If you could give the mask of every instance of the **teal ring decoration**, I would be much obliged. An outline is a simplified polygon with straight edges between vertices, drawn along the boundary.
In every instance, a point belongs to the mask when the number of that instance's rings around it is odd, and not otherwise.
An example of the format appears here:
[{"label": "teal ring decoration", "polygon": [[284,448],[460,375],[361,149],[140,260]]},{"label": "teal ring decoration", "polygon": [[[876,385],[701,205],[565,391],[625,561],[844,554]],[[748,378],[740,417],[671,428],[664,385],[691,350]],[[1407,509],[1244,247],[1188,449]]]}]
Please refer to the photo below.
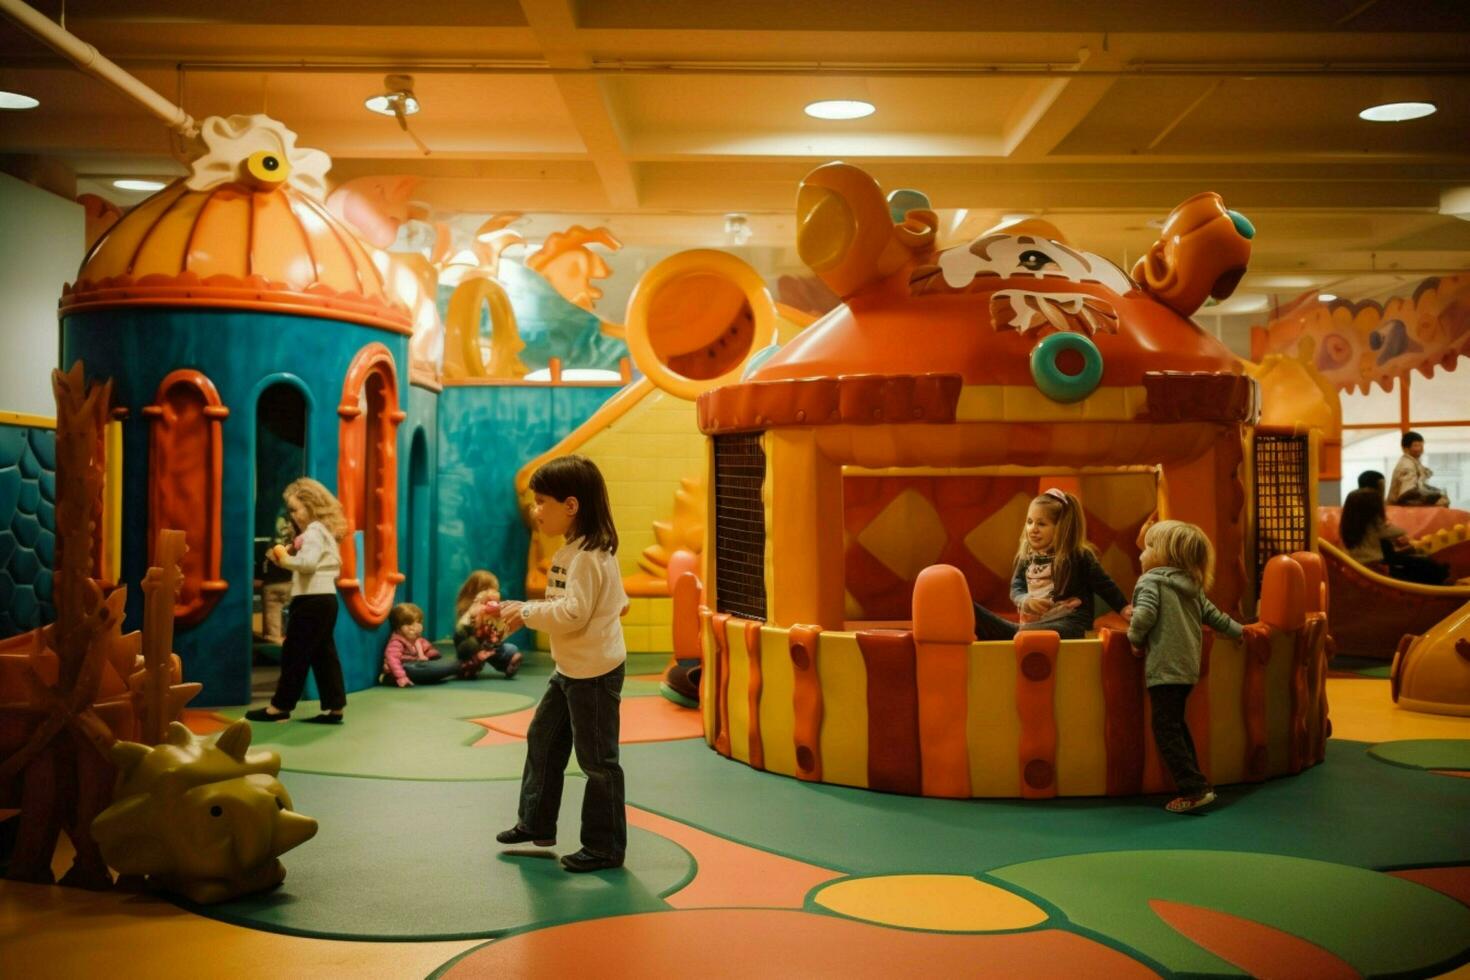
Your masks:
[{"label": "teal ring decoration", "polygon": [[[1103,372],[1103,359],[1096,345],[1088,338],[1080,334],[1067,332],[1048,335],[1033,348],[1030,358],[1030,369],[1037,388],[1050,399],[1064,403],[1075,402],[1088,396],[1099,386]],[[1081,356],[1084,365],[1078,374],[1066,374],[1058,365],[1058,359],[1069,350]]]}]

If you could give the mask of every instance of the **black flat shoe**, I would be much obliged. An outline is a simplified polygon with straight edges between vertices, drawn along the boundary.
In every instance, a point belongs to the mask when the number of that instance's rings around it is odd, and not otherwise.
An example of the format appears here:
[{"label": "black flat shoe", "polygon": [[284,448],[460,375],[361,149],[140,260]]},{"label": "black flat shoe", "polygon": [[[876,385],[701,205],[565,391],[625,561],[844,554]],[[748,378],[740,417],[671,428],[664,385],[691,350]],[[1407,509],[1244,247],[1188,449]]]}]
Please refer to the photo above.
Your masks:
[{"label": "black flat shoe", "polygon": [[581,873],[621,867],[624,862],[622,857],[606,857],[589,852],[584,848],[574,853],[563,856],[560,861],[565,870],[575,873]]},{"label": "black flat shoe", "polygon": [[544,847],[554,846],[556,841],[554,835],[547,837],[539,837],[517,825],[508,830],[498,833],[495,838],[499,843],[510,845],[532,842],[535,846]]},{"label": "black flat shoe", "polygon": [[335,714],[327,712],[323,712],[314,717],[303,719],[305,723],[329,725],[339,725],[343,723],[343,716],[340,714]]},{"label": "black flat shoe", "polygon": [[276,714],[268,712],[265,708],[248,710],[244,715],[244,719],[255,722],[275,722],[287,720],[291,717],[289,712]]}]

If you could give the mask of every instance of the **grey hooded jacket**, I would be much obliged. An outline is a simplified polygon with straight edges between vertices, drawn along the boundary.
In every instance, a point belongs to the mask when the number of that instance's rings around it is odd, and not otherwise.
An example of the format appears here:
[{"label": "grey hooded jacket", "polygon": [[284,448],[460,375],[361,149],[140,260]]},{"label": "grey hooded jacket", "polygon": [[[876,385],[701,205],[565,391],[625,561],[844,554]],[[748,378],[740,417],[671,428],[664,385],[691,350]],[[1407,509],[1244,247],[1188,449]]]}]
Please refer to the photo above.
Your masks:
[{"label": "grey hooded jacket", "polygon": [[1166,684],[1196,684],[1200,676],[1203,622],[1217,632],[1236,638],[1242,636],[1242,626],[1216,608],[1202,593],[1198,584],[1182,569],[1164,566],[1148,570],[1137,581],[1133,596],[1134,609],[1128,632],[1129,641],[1136,647],[1146,647],[1145,678],[1148,687]]}]

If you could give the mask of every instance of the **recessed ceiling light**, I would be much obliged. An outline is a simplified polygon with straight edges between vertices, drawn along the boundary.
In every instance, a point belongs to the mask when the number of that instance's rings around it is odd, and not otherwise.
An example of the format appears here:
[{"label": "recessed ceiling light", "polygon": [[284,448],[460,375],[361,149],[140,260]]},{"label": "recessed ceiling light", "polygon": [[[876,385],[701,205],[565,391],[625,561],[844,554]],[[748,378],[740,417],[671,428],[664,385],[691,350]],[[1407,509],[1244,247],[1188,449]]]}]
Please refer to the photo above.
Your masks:
[{"label": "recessed ceiling light", "polygon": [[1328,292],[1323,292],[1318,294],[1318,300],[1324,303],[1328,303],[1338,299],[1336,294]]},{"label": "recessed ceiling light", "polygon": [[411,94],[400,92],[382,94],[368,98],[364,103],[366,108],[375,113],[387,116],[397,116],[393,103],[398,102],[404,115],[412,115],[420,111],[420,106],[415,97]]},{"label": "recessed ceiling light", "polygon": [[130,191],[150,192],[160,190],[166,186],[166,182],[143,179],[117,179],[112,181],[112,185],[118,189]]},{"label": "recessed ceiling light", "polygon": [[1437,112],[1437,106],[1431,102],[1390,102],[1366,108],[1359,113],[1359,117],[1367,121],[1382,122],[1399,122],[1422,118]]},{"label": "recessed ceiling light", "polygon": [[846,120],[867,117],[875,112],[875,106],[871,103],[859,100],[844,100],[839,99],[812,102],[804,107],[805,113],[815,118],[830,120]]},{"label": "recessed ceiling light", "polygon": [[19,93],[0,90],[0,109],[9,110],[23,110],[35,108],[39,105],[39,101],[32,97]]}]

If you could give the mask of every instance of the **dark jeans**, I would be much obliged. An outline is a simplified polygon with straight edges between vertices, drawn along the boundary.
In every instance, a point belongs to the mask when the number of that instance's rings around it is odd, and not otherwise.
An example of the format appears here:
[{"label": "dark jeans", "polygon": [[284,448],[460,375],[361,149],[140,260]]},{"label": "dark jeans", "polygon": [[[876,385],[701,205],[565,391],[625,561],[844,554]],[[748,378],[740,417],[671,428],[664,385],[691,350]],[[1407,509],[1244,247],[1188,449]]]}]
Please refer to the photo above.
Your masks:
[{"label": "dark jeans", "polygon": [[1006,619],[975,602],[975,634],[977,640],[1001,640],[1013,638],[1017,632],[1028,630],[1048,630],[1057,632],[1061,639],[1083,639],[1092,622],[1091,614],[1080,609],[1064,614],[1029,623],[1018,623]]},{"label": "dark jeans", "polygon": [[519,807],[519,825],[539,838],[555,838],[566,767],[573,749],[587,780],[582,809],[581,840],[582,848],[601,857],[622,858],[626,849],[626,820],[623,772],[619,763],[620,702],[625,672],[624,664],[599,677],[574,680],[554,671],[530,725]]},{"label": "dark jeans", "polygon": [[[416,686],[438,684],[457,676],[461,667],[457,659],[441,658],[425,661],[407,661],[402,663],[403,670],[411,683]],[[381,683],[390,686],[397,686],[397,679],[390,673],[385,672],[381,677]]]},{"label": "dark jeans", "polygon": [[281,712],[291,712],[301,697],[309,669],[314,675],[318,684],[322,711],[340,710],[346,706],[346,694],[341,665],[333,637],[333,631],[338,613],[338,600],[336,594],[297,595],[291,602],[286,636],[281,650],[281,671],[271,704]]},{"label": "dark jeans", "polygon": [[1199,796],[1209,788],[1209,783],[1200,770],[1196,750],[1185,718],[1186,704],[1194,685],[1184,684],[1165,684],[1148,687],[1152,708],[1152,724],[1155,741],[1162,761],[1172,776],[1179,793],[1184,796]]},{"label": "dark jeans", "polygon": [[1431,585],[1442,585],[1447,581],[1449,574],[1449,566],[1424,556],[1410,552],[1402,552],[1395,549],[1389,540],[1383,540],[1380,545],[1391,577],[1413,583]]}]

